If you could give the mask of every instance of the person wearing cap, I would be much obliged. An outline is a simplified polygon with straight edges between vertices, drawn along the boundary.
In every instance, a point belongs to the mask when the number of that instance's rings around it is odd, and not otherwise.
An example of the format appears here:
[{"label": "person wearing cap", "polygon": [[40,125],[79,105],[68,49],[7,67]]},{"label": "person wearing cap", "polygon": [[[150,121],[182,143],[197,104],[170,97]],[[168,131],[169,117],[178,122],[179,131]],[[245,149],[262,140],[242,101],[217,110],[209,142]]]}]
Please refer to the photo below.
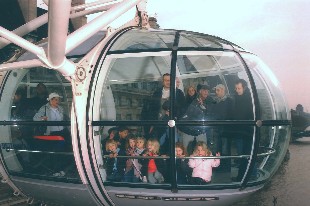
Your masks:
[{"label": "person wearing cap", "polygon": [[[55,93],[50,93],[47,99],[49,102],[41,107],[38,112],[34,115],[33,120],[36,121],[63,121],[64,119],[64,112],[63,108],[59,105],[60,99],[60,98],[59,94]],[[65,130],[64,126],[47,126],[46,130],[45,135],[59,135],[64,137],[65,138],[67,134],[67,130]]]},{"label": "person wearing cap", "polygon": [[[210,88],[208,85],[204,84],[198,84],[197,87],[198,95],[192,102],[188,107],[182,119],[187,120],[206,120],[212,118],[211,115],[213,105],[215,102],[211,96],[209,96],[209,92]],[[205,126],[201,127],[202,126],[192,126],[188,127],[184,126],[179,129],[186,134],[188,134],[183,136],[183,143],[185,147],[186,147],[189,154],[193,153],[192,152],[192,148],[190,142],[202,141],[208,143],[208,139],[207,141],[209,135],[204,133],[208,132]]]},{"label": "person wearing cap", "polygon": [[[59,104],[61,96],[57,93],[50,93],[47,99],[49,102],[42,106],[32,119],[35,121],[63,121],[67,119],[64,114],[64,110]],[[49,136],[60,136],[64,138],[64,141],[57,141],[37,142],[40,144],[37,146],[45,146],[49,148],[48,150],[59,151],[72,151],[71,145],[71,136],[69,131],[66,127],[59,125],[53,126],[47,126],[44,135]],[[68,164],[72,164],[74,161],[71,156],[62,156],[62,158],[52,155],[50,158],[50,163],[49,167],[56,172],[52,176],[64,176],[65,174],[64,169]]]}]

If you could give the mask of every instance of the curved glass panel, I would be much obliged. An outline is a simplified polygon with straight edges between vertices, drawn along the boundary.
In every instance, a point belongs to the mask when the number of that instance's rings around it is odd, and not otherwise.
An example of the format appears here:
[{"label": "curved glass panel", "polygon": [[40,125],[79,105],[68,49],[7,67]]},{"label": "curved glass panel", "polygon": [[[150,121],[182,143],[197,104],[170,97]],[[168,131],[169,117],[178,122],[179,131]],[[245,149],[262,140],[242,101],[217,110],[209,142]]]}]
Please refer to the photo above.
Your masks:
[{"label": "curved glass panel", "polygon": [[[153,92],[161,85],[162,75],[169,72],[170,65],[171,61],[170,56],[156,56],[130,57],[124,58],[124,56],[117,56],[113,55],[113,58],[107,58],[107,62],[109,62],[108,74],[104,85],[103,84],[104,90],[101,96],[100,120],[146,120],[147,116],[146,112],[142,111],[148,109],[145,107],[151,106],[148,101],[152,98]],[[167,55],[170,53],[165,53],[163,54]]]},{"label": "curved glass panel", "polygon": [[241,53],[242,56],[245,60],[250,70],[253,70],[257,75],[261,79],[263,79],[265,85],[260,84],[258,85],[262,85],[261,88],[266,87],[267,87],[268,84],[268,90],[272,95],[271,97],[270,94],[268,98],[272,98],[273,106],[276,114],[275,119],[280,120],[286,120],[290,119],[289,113],[290,115],[290,113],[287,109],[287,104],[283,96],[280,84],[276,77],[268,66],[261,61],[257,56],[251,54],[245,53]]},{"label": "curved glass panel", "polygon": [[[243,56],[252,73],[253,78],[255,83],[259,100],[262,120],[287,120],[290,118],[286,103],[281,92],[281,88],[277,79],[270,69],[258,58],[254,55],[250,54],[242,53],[242,57]],[[275,149],[275,153],[270,156],[264,158],[258,157],[256,166],[265,172],[263,179],[270,177],[276,170],[282,161],[287,150],[289,139],[289,126],[266,126],[260,128],[261,137],[260,138],[260,147],[267,147]]]},{"label": "curved glass panel", "polygon": [[127,52],[132,51],[139,50],[160,49],[165,49],[172,48],[174,42],[175,36],[175,31],[171,31],[149,30],[138,30],[134,29],[128,31],[120,36],[116,42],[113,45],[110,50],[110,51],[114,51],[123,50]]},{"label": "curved glass panel", "polygon": [[[0,139],[2,145],[1,150],[5,165],[7,166],[8,172],[13,175],[68,182],[81,182],[77,172],[72,150],[69,118],[72,96],[71,84],[57,72],[52,70],[39,67],[41,68],[33,68],[29,70],[15,70],[8,75],[3,90],[7,94],[15,94],[10,98],[1,97],[1,119],[15,121],[16,125],[12,126],[0,127],[1,138]],[[58,101],[56,96],[48,102],[47,99],[51,93],[56,93],[62,97]],[[40,121],[45,118],[50,124],[37,124],[33,121]],[[28,124],[23,124],[26,120]],[[62,122],[67,120],[67,123]]]},{"label": "curved glass panel", "polygon": [[213,37],[215,36],[196,34],[198,33],[186,32],[181,32],[180,36],[179,47],[187,47],[202,48],[206,47],[207,48],[214,48],[221,49],[225,48],[228,49],[232,49],[232,46],[231,46],[225,41],[218,38]]}]

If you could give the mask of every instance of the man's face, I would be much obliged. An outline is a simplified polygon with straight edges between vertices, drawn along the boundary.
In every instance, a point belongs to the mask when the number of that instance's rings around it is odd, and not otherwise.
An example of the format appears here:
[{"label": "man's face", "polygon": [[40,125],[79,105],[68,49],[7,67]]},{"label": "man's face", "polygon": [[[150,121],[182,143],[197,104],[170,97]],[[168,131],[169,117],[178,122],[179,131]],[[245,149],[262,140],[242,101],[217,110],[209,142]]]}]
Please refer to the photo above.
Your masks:
[{"label": "man's face", "polygon": [[128,134],[128,130],[122,130],[124,131],[120,131],[119,134],[120,138],[126,138]]},{"label": "man's face", "polygon": [[206,89],[200,89],[199,94],[200,92],[200,98],[204,100],[205,99],[208,97],[208,90]]},{"label": "man's face", "polygon": [[220,98],[224,97],[225,95],[225,89],[221,87],[217,88],[216,89],[216,96]]},{"label": "man's face", "polygon": [[44,85],[40,84],[38,86],[37,84],[36,90],[38,95],[42,95],[46,93],[46,87]]},{"label": "man's face", "polygon": [[244,89],[241,83],[239,83],[235,85],[235,90],[238,95],[243,95],[244,91]]},{"label": "man's face", "polygon": [[170,87],[170,77],[171,76],[167,75],[163,77],[163,86],[165,89],[169,89]]}]

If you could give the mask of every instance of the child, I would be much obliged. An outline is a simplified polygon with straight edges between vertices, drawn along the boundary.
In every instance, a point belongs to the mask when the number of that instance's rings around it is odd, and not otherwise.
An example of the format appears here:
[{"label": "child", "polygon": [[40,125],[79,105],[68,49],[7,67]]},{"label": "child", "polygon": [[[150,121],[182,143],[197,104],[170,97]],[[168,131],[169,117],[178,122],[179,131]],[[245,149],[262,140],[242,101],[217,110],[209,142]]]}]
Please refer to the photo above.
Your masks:
[{"label": "child", "polygon": [[[137,178],[134,173],[135,167],[135,166],[133,163],[134,159],[128,158],[126,161],[126,167],[124,177],[124,181],[127,182],[138,182],[139,180],[139,175]],[[126,144],[126,155],[129,156],[135,156],[136,139],[137,138],[132,135],[128,135],[127,141]]]},{"label": "child", "polygon": [[176,157],[178,157],[176,160],[177,179],[177,183],[180,184],[185,184],[189,181],[187,181],[192,171],[188,164],[188,160],[187,159],[183,159],[181,158],[186,156],[186,152],[184,147],[182,143],[181,142],[177,142],[175,146],[175,149]]},{"label": "child", "polygon": [[[163,166],[162,160],[160,159],[143,159],[141,160],[142,164],[142,170],[141,168],[142,173],[145,177],[146,173],[147,175],[148,182],[153,183],[151,184],[158,183],[162,183],[164,180],[162,173],[158,170],[165,168]],[[145,156],[151,156],[155,157],[159,156],[159,150],[160,146],[158,140],[156,139],[149,139],[147,142],[147,150],[145,154],[142,155]]]},{"label": "child", "polygon": [[[146,147],[145,149],[146,141],[144,137],[138,137],[136,140],[136,147],[134,153],[135,156],[141,156],[146,153]],[[134,169],[134,175],[138,178],[144,182],[147,182],[147,180],[146,176],[143,176],[141,172],[142,165],[141,165],[139,160],[138,159],[134,159],[133,161]]]},{"label": "child", "polygon": [[107,176],[107,180],[110,181],[121,181],[123,177],[124,173],[125,163],[126,159],[122,158],[117,158],[117,156],[124,156],[125,154],[126,153],[118,148],[118,142],[112,139],[108,139],[106,143],[106,150],[109,156],[106,161],[107,166],[106,170]]},{"label": "child", "polygon": [[126,127],[119,127],[118,130],[118,132],[114,138],[115,140],[119,142],[119,148],[124,151],[127,149],[125,148],[127,137],[129,133],[129,129]]},{"label": "child", "polygon": [[[220,164],[220,159],[200,159],[196,158],[198,159],[190,159],[188,164],[193,169],[191,181],[191,184],[202,185],[207,184],[211,182],[212,172],[212,167],[218,167]],[[201,141],[198,141],[195,148],[194,153],[190,156],[203,157],[212,156],[212,154],[207,147],[206,143]],[[220,153],[216,153],[216,156],[220,156]]]}]

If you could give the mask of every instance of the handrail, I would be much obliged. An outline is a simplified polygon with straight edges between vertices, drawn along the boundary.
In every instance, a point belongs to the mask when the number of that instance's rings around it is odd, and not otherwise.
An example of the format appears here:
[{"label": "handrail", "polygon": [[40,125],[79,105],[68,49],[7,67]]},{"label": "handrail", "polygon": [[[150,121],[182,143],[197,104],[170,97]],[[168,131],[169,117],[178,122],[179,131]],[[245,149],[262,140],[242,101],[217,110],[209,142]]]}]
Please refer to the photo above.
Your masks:
[{"label": "handrail", "polygon": [[[232,158],[230,159],[244,158],[248,158],[252,155],[231,155],[229,156],[216,156],[200,157],[194,156],[196,157],[176,157],[176,159],[227,159]],[[170,159],[170,156],[123,156],[119,155],[121,156],[117,156],[117,158],[121,158],[138,159]],[[263,148],[269,151],[266,151],[268,152],[258,154],[257,156],[261,157],[263,156],[267,156],[271,155],[277,151],[273,148],[267,147],[260,147],[258,148]],[[110,156],[109,155],[105,155],[102,157],[106,158],[110,158]]]}]

